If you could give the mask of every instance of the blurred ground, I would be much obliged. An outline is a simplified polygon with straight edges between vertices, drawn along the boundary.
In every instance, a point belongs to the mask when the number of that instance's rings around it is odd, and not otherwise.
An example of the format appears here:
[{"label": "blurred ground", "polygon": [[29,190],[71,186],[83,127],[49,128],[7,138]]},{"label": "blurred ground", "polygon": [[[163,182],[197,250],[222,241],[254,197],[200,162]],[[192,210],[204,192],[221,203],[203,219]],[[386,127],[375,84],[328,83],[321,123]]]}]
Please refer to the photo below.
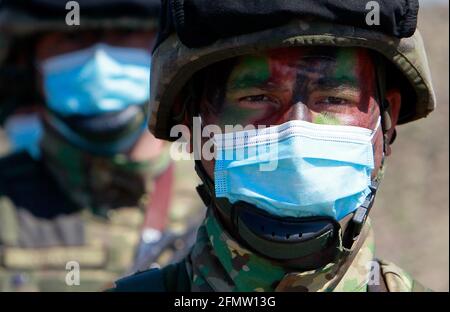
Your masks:
[{"label": "blurred ground", "polygon": [[[437,110],[429,118],[410,125],[401,126],[398,130],[398,136],[393,148],[393,155],[388,158],[386,175],[380,189],[372,215],[377,241],[377,256],[394,262],[406,270],[418,280],[427,286],[438,291],[449,291],[449,285],[449,93],[448,89],[449,77],[449,15],[448,6],[434,7],[422,7],[419,23],[426,45],[438,100]],[[8,148],[3,134],[0,128],[0,155],[6,152]]]},{"label": "blurred ground", "polygon": [[437,110],[424,120],[412,124],[399,127],[397,139],[393,146],[393,154],[387,159],[387,171],[371,214],[376,234],[378,256],[394,262],[406,270],[415,278],[427,286],[437,291],[449,291],[449,89],[449,15],[448,6],[422,8],[419,18],[419,26],[425,41],[437,96]]}]

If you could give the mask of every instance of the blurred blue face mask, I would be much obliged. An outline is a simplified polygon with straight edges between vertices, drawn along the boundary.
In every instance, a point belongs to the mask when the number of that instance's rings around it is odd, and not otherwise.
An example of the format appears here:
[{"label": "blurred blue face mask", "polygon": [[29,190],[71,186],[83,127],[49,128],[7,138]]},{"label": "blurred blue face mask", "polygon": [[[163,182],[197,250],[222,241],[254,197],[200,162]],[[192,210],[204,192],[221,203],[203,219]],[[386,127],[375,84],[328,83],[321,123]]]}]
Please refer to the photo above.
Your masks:
[{"label": "blurred blue face mask", "polygon": [[45,60],[41,65],[41,70],[43,77],[45,94],[48,107],[63,116],[82,115],[87,116],[120,111],[131,105],[142,105],[149,99],[151,55],[148,50],[125,47],[115,47],[100,43],[86,49],[56,56]]},{"label": "blurred blue face mask", "polygon": [[370,192],[371,174],[374,167],[372,140],[381,123],[379,119],[375,130],[351,126],[320,125],[296,120],[277,126],[251,131],[243,131],[213,136],[216,150],[215,173],[214,171],[216,197],[225,197],[232,203],[243,201],[251,204],[275,216],[286,217],[328,216],[340,220],[360,206]]}]

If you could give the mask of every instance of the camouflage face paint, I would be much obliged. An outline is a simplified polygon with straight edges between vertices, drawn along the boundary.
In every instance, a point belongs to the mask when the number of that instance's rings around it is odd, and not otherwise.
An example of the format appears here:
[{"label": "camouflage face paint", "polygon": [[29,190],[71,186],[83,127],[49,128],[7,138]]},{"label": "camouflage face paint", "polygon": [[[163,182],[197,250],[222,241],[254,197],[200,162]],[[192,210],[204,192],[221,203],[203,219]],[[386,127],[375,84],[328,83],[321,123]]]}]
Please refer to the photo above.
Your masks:
[{"label": "camouflage face paint", "polygon": [[240,62],[233,71],[230,76],[229,81],[229,85],[228,87],[230,91],[235,90],[250,88],[265,83],[269,79],[271,74],[269,64],[264,56],[243,56]]},{"label": "camouflage face paint", "polygon": [[223,96],[210,96],[209,104],[218,108],[214,117],[205,118],[207,124],[213,122],[219,126],[239,124],[245,126],[249,124],[270,126],[283,123],[289,120],[299,119],[321,124],[350,125],[373,128],[378,117],[378,106],[374,98],[375,93],[373,64],[368,52],[364,49],[348,48],[333,49],[325,48],[282,48],[268,51],[262,54],[248,55],[236,58],[227,78],[221,80],[224,84],[210,87],[216,88],[216,93]]}]

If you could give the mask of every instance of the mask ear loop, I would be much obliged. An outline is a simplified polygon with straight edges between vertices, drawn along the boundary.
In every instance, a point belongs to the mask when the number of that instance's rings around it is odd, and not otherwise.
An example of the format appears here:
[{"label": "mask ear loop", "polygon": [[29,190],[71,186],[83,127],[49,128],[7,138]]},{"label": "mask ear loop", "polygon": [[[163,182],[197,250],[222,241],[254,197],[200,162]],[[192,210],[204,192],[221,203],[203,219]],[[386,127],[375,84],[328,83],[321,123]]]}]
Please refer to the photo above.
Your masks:
[{"label": "mask ear loop", "polygon": [[375,127],[372,131],[372,133],[370,139],[373,140],[380,127],[381,123],[382,123],[381,120],[382,119],[380,115],[378,119]]}]

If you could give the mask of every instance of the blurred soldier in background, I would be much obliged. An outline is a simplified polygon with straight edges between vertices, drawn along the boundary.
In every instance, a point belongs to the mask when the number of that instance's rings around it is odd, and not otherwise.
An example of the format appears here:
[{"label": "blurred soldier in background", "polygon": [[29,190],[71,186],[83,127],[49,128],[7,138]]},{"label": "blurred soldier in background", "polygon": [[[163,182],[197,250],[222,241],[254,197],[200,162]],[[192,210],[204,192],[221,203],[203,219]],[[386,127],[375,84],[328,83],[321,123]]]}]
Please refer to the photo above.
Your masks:
[{"label": "blurred soldier in background", "polygon": [[[34,107],[44,104],[41,115],[43,131],[38,152],[19,151],[0,159],[0,290],[21,291],[101,290],[119,276],[133,270],[168,264],[183,258],[195,236],[196,226],[201,219],[202,210],[190,190],[195,178],[187,164],[173,164],[169,154],[169,146],[146,132],[146,103],[149,99],[150,53],[156,33],[159,2],[138,0],[79,1],[79,24],[73,6],[66,8],[66,0],[6,1],[0,3],[0,111],[3,121],[10,114],[6,130],[23,134],[24,120],[18,121],[23,115],[14,113],[19,106],[28,105]],[[75,21],[74,26],[67,17],[69,13]]]},{"label": "blurred soldier in background", "polygon": [[[174,0],[165,2],[161,32],[153,55],[150,129],[157,138],[175,141],[171,128],[183,124],[188,130],[196,159],[196,170],[203,183],[197,190],[209,209],[192,251],[182,262],[159,269],[149,270],[117,281],[115,291],[289,291],[310,292],[423,291],[427,289],[393,263],[376,259],[374,253],[374,236],[368,216],[384,172],[385,157],[390,156],[396,125],[426,117],[435,107],[435,98],[423,43],[417,28],[418,1],[383,1],[380,7],[381,23],[377,28],[366,24],[366,1],[352,1],[351,10],[345,0],[277,1],[218,1],[192,0],[187,7]],[[197,132],[200,127],[215,135],[212,143]],[[215,158],[203,154],[206,146],[215,150]]]}]

